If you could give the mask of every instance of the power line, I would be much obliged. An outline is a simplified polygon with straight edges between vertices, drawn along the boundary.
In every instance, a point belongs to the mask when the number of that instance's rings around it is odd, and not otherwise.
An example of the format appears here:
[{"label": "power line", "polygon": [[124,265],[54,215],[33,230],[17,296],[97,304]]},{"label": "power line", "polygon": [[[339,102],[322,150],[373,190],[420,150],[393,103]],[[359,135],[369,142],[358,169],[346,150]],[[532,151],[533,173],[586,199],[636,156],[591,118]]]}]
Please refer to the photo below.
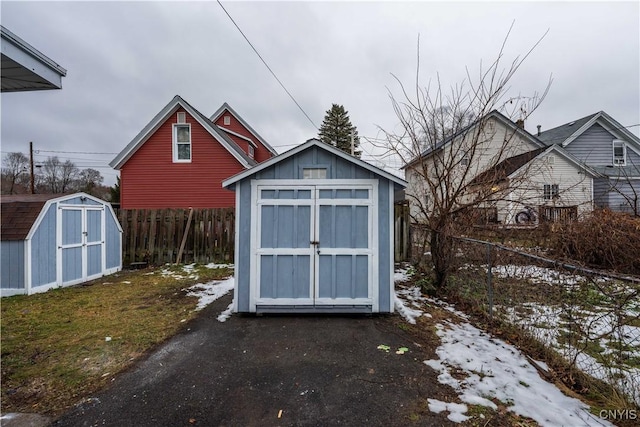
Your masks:
[{"label": "power line", "polygon": [[41,152],[48,153],[56,153],[77,154],[85,154],[106,155],[115,155],[119,153],[101,152],[95,152],[73,151],[69,151],[47,150],[34,150],[37,154]]},{"label": "power line", "polygon": [[293,96],[287,89],[263,58],[232,17],[219,0],[217,2],[231,21],[241,34],[253,50],[273,76],[284,90],[297,106],[300,110],[314,127],[319,130],[318,126],[316,125]]}]

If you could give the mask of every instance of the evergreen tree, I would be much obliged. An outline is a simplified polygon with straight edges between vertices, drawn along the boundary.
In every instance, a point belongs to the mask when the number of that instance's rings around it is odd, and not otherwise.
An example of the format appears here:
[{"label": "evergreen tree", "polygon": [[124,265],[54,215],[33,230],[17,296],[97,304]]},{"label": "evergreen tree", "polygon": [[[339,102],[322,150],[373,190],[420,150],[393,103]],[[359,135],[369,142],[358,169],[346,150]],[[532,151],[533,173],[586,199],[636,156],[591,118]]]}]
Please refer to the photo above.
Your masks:
[{"label": "evergreen tree", "polygon": [[110,202],[119,204],[120,202],[120,178],[121,177],[117,176],[115,185],[112,187],[110,187]]},{"label": "evergreen tree", "polygon": [[319,132],[318,136],[320,140],[328,144],[332,145],[345,152],[351,154],[352,132],[353,136],[354,156],[360,158],[362,152],[358,150],[359,144],[359,139],[356,127],[352,125],[347,112],[342,105],[332,104],[331,109],[327,111]]}]

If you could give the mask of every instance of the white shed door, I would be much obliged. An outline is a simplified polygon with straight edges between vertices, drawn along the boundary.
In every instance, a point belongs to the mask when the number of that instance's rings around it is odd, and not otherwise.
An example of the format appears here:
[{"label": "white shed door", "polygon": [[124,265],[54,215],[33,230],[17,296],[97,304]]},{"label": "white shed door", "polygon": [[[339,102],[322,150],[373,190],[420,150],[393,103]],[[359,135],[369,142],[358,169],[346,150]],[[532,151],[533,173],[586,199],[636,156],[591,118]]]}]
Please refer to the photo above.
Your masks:
[{"label": "white shed door", "polygon": [[373,261],[377,230],[374,226],[374,186],[366,184],[351,185],[257,186],[256,235],[253,243],[256,258],[254,274],[252,274],[252,299],[256,305],[372,305],[374,301]]},{"label": "white shed door", "polygon": [[100,276],[104,269],[104,250],[103,209],[80,207],[61,207],[60,242],[59,246],[61,263],[60,268],[61,282],[65,284],[82,281]]}]

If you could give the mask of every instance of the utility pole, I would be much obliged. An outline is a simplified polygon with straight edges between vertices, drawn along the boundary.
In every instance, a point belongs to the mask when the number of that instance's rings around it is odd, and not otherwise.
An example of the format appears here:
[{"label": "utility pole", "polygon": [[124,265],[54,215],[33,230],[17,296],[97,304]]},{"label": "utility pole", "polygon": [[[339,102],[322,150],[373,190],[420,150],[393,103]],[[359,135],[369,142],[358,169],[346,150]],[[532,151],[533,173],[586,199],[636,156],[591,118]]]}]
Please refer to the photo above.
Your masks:
[{"label": "utility pole", "polygon": [[29,147],[30,145],[30,188],[31,194],[35,194],[35,184],[34,169],[33,148],[33,142],[30,142]]}]

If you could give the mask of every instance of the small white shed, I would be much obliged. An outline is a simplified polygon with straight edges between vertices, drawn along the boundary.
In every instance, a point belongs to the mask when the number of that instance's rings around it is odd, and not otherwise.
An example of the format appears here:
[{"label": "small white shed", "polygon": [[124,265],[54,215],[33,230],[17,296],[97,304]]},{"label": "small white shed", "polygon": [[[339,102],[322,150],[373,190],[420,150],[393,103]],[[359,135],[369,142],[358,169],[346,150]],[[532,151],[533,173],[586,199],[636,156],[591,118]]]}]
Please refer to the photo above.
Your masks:
[{"label": "small white shed", "polygon": [[1,253],[0,287],[2,296],[43,292],[53,288],[77,284],[119,271],[122,267],[122,230],[110,203],[84,193],[66,194],[13,195],[1,196]]}]

